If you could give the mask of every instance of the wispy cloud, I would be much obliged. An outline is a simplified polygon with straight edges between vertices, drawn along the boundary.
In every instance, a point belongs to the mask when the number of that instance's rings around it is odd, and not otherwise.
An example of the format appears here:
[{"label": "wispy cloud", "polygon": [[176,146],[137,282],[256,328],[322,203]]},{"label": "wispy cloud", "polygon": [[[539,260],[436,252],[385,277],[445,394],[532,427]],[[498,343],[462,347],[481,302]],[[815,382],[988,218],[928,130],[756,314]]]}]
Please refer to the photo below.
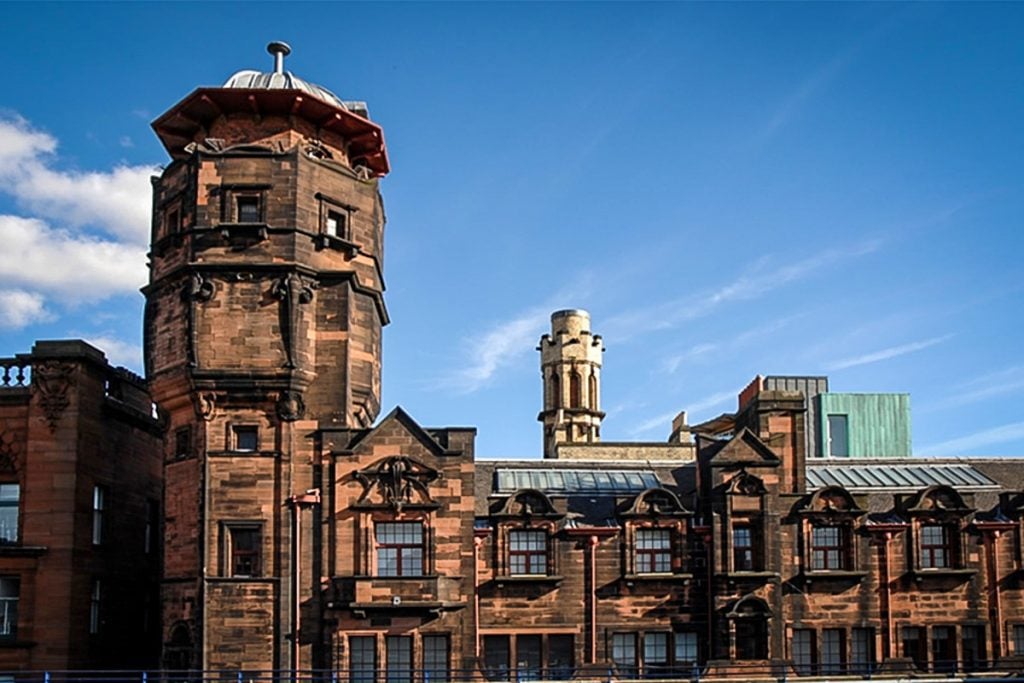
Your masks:
[{"label": "wispy cloud", "polygon": [[719,406],[731,400],[735,400],[742,388],[711,394],[695,402],[681,406],[676,410],[658,415],[643,421],[633,427],[628,433],[633,437],[659,428],[664,429],[667,434],[671,426],[671,422],[681,410],[686,410],[689,417]]},{"label": "wispy cloud", "polygon": [[765,324],[754,327],[730,336],[727,340],[701,343],[694,345],[679,353],[668,356],[663,362],[664,369],[670,374],[677,372],[680,367],[687,363],[704,361],[719,352],[731,352],[744,347],[753,342],[763,341],[765,337],[785,327],[803,314],[798,314],[777,319]]},{"label": "wispy cloud", "polygon": [[468,365],[439,383],[443,388],[447,388],[459,393],[473,393],[488,384],[499,370],[520,356],[524,349],[531,349],[544,330],[549,311],[548,307],[536,307],[521,314],[509,321],[495,325],[481,334],[464,341],[465,355],[470,359]]},{"label": "wispy cloud", "polygon": [[775,268],[769,268],[770,258],[759,259],[736,278],[716,288],[692,296],[674,299],[636,310],[610,317],[604,325],[606,336],[620,341],[649,331],[671,329],[685,322],[709,315],[722,306],[733,302],[756,300],[777,289],[801,280],[838,263],[876,252],[880,247],[883,241],[876,239],[839,249],[827,249],[795,262],[790,262]]},{"label": "wispy cloud", "polygon": [[952,333],[941,336],[887,348],[835,361],[826,365],[827,370],[832,371],[846,369],[852,367],[870,364],[912,353],[931,347],[951,339]]},{"label": "wispy cloud", "polygon": [[13,197],[22,215],[0,215],[0,279],[14,287],[5,290],[2,307],[7,327],[21,327],[54,317],[49,305],[56,301],[73,303],[94,301],[116,294],[134,292],[146,281],[145,252],[149,234],[151,185],[149,179],[156,169],[148,166],[119,166],[107,171],[83,171],[67,169],[57,154],[58,140],[19,117],[0,117],[0,191]]},{"label": "wispy cloud", "polygon": [[990,446],[1024,439],[1024,422],[1016,422],[976,432],[972,434],[943,442],[930,445],[916,451],[920,455],[949,455],[978,454],[978,449]]},{"label": "wispy cloud", "polygon": [[991,372],[959,384],[941,401],[915,409],[921,413],[926,413],[978,403],[990,399],[1024,392],[1024,366],[1013,366],[995,372]]},{"label": "wispy cloud", "polygon": [[110,335],[99,335],[97,336],[86,336],[85,340],[89,343],[104,351],[109,361],[114,365],[124,366],[137,371],[142,367],[142,348],[138,345]]}]

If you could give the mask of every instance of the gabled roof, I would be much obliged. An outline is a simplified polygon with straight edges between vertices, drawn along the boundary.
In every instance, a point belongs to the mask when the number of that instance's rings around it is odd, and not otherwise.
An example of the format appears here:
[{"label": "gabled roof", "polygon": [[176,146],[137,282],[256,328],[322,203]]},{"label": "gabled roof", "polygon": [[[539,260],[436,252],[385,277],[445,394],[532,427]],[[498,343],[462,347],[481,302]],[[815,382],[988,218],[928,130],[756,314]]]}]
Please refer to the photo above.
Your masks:
[{"label": "gabled roof", "polygon": [[744,427],[728,441],[714,442],[705,447],[704,453],[711,456],[705,461],[713,467],[720,466],[746,465],[769,466],[777,466],[782,463],[778,455],[750,430]]},{"label": "gabled roof", "polygon": [[431,451],[434,455],[441,456],[455,455],[459,452],[444,448],[428,431],[421,427],[406,411],[397,405],[389,414],[382,419],[372,428],[355,432],[345,447],[337,450],[346,451],[353,451],[365,442],[372,441],[377,434],[386,426],[394,422],[398,423],[412,436]]}]

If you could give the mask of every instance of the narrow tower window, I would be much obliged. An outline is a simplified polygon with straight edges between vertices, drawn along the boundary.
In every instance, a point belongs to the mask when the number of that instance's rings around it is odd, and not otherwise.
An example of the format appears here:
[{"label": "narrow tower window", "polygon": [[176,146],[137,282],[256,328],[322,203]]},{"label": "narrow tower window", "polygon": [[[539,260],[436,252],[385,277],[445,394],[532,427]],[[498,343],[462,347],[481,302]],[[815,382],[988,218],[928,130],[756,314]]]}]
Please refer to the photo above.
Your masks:
[{"label": "narrow tower window", "polygon": [[581,384],[579,372],[573,371],[570,375],[570,408],[578,408],[582,406],[581,395]]},{"label": "narrow tower window", "polygon": [[595,411],[598,410],[598,385],[596,376],[592,370],[588,380],[588,395],[590,408]]},{"label": "narrow tower window", "polygon": [[553,370],[550,380],[550,397],[549,408],[553,409],[557,409],[561,403],[559,390],[560,386],[559,377],[556,370]]}]

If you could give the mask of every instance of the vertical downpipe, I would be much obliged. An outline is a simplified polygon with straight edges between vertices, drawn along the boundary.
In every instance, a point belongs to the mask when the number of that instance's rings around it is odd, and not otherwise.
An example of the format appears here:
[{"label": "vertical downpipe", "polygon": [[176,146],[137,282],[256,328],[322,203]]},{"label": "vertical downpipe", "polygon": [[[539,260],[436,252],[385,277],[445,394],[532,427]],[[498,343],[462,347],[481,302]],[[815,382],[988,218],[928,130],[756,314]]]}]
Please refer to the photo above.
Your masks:
[{"label": "vertical downpipe", "polygon": [[597,622],[596,569],[596,548],[598,544],[598,540],[597,536],[591,535],[588,540],[590,572],[589,583],[590,607],[589,650],[589,663],[593,663],[597,661]]},{"label": "vertical downpipe", "polygon": [[482,538],[474,538],[473,549],[473,564],[474,606],[474,655],[478,668],[481,654],[480,619],[479,572],[479,555],[483,540]]}]

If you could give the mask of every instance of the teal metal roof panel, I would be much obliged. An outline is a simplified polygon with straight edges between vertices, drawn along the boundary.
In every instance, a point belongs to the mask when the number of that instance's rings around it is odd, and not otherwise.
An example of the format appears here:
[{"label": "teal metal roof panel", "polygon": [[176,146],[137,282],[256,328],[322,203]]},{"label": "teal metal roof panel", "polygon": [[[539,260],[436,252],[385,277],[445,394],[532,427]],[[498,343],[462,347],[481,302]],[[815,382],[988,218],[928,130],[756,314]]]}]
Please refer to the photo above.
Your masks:
[{"label": "teal metal roof panel", "polygon": [[495,492],[501,494],[529,488],[552,493],[637,493],[662,485],[654,470],[584,470],[533,468],[499,468],[495,469]]}]

